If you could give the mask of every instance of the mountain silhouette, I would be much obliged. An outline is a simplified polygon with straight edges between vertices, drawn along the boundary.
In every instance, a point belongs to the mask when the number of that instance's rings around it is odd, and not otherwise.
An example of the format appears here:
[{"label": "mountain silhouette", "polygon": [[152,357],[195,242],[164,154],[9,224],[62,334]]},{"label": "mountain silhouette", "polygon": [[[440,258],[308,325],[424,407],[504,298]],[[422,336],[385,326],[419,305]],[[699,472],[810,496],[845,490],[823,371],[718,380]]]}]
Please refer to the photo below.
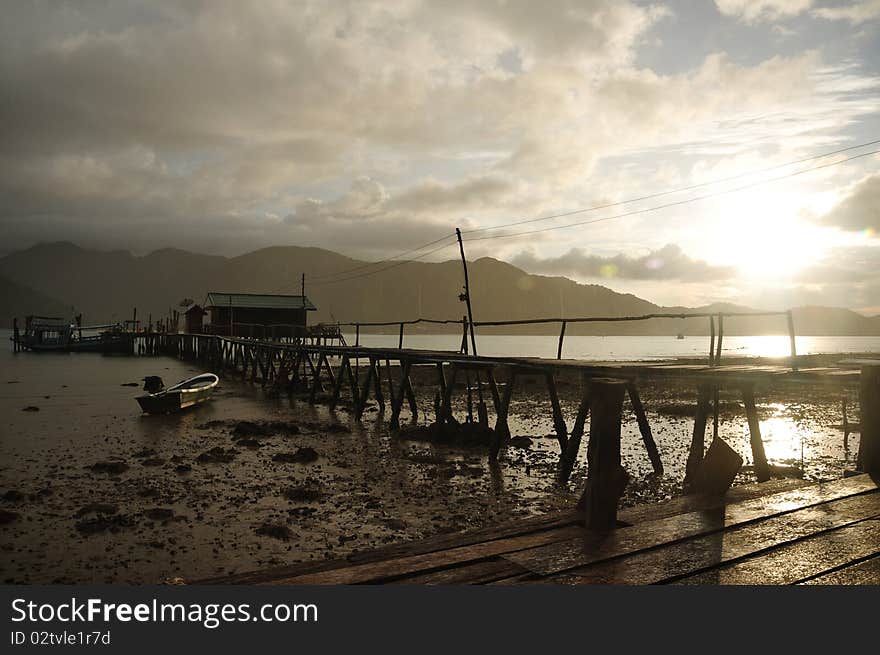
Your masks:
[{"label": "mountain silhouette", "polygon": [[[463,289],[461,262],[396,262],[373,265],[322,248],[287,246],[265,248],[236,257],[206,255],[168,248],[137,256],[125,251],[95,251],[67,242],[41,244],[0,258],[0,318],[7,327],[13,317],[33,313],[71,314],[81,312],[86,323],[102,323],[130,318],[135,307],[141,320],[163,318],[186,297],[201,303],[208,291],[300,294],[302,273],[306,274],[306,293],[319,309],[310,316],[311,322],[371,322],[409,320],[415,318],[460,319],[467,311],[458,296]],[[547,317],[604,316],[631,316],[655,313],[722,311],[754,311],[747,307],[719,303],[695,308],[660,306],[633,295],[618,293],[602,285],[578,283],[566,278],[530,274],[506,262],[485,257],[468,263],[476,321],[514,320]],[[795,331],[802,335],[880,335],[880,317],[867,317],[847,309],[824,307],[794,308]],[[708,318],[662,319],[640,322],[569,324],[567,334],[689,335],[708,334]],[[725,318],[725,334],[777,334],[786,332],[785,317]],[[481,333],[557,334],[559,324],[480,329]],[[439,326],[418,326],[406,331],[437,332]]]}]

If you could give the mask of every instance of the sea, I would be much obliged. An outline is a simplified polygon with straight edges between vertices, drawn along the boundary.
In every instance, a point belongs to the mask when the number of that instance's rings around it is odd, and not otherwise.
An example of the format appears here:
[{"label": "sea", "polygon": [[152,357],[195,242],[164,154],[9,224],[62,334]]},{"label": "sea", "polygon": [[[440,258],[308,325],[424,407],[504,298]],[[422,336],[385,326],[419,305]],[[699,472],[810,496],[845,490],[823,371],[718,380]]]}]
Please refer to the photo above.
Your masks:
[{"label": "sea", "polygon": [[[671,336],[565,336],[562,357],[592,361],[644,361],[708,356],[710,340],[707,336],[688,336],[682,339]],[[476,334],[477,353],[483,356],[506,357],[522,356],[556,358],[559,337],[551,335],[482,335]],[[796,336],[796,349],[798,355],[836,353],[880,353],[880,336]],[[787,335],[763,336],[725,336],[722,343],[722,357],[787,357],[790,353],[790,341]],[[404,334],[405,348],[457,351],[461,342],[461,336],[456,334]],[[398,334],[360,334],[361,345],[379,347],[397,347],[399,338]],[[355,343],[355,334],[346,334],[347,343]]]}]

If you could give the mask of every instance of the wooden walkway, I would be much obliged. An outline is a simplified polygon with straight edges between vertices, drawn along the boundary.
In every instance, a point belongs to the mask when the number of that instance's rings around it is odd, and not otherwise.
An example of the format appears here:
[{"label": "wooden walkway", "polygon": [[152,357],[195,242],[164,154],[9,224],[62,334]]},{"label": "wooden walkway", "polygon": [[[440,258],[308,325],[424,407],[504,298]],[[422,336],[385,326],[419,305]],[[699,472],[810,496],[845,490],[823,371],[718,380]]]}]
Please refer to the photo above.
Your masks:
[{"label": "wooden walkway", "polygon": [[582,514],[572,512],[520,521],[476,531],[439,536],[354,554],[343,560],[303,564],[200,581],[204,584],[503,584],[752,584],[880,584],[880,477],[865,474],[817,485],[786,479],[731,489],[725,497],[686,496],[662,503],[621,510],[617,529],[601,532],[585,530]]}]

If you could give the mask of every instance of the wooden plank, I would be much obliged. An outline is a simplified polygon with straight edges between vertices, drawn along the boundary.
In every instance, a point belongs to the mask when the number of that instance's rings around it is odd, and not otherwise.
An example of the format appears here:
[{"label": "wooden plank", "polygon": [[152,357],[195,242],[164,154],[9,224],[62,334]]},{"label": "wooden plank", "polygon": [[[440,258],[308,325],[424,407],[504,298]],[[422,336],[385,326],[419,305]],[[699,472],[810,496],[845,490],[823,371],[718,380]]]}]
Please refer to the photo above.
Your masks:
[{"label": "wooden plank", "polygon": [[373,583],[411,573],[443,568],[458,563],[484,559],[511,551],[552,543],[568,536],[579,534],[583,530],[578,526],[569,526],[552,530],[454,548],[442,551],[350,566],[345,568],[310,574],[272,581],[267,584],[344,584]]},{"label": "wooden plank", "polygon": [[[574,511],[568,511],[555,514],[532,517],[474,530],[442,534],[419,540],[407,541],[369,550],[354,552],[344,559],[318,562],[300,562],[270,569],[246,572],[201,581],[206,584],[251,584],[292,577],[302,574],[346,567],[352,564],[373,562],[408,555],[423,554],[476,543],[504,538],[581,523],[583,515]],[[653,503],[622,509],[619,514],[619,519],[626,522],[636,523],[693,511],[703,511],[765,495],[807,486],[806,481],[795,479],[779,479],[761,485],[753,484],[733,488],[724,499],[699,496],[682,496],[659,503]]]},{"label": "wooden plank", "polygon": [[877,484],[867,474],[758,498],[726,506],[721,512],[691,512],[600,534],[587,533],[579,538],[505,555],[509,559],[536,573],[548,575],[672,542],[715,532],[741,524],[877,489]]},{"label": "wooden plank", "polygon": [[391,584],[445,585],[450,584],[485,584],[527,573],[525,569],[506,560],[497,558],[474,563],[469,563],[434,572],[409,576],[394,580]]},{"label": "wooden plank", "polygon": [[845,585],[849,586],[864,585],[880,585],[880,556],[875,556],[870,559],[854,564],[848,565],[842,568],[799,583],[805,585]]},{"label": "wooden plank", "polygon": [[880,553],[880,520],[869,519],[858,523],[824,533],[729,565],[677,580],[673,584],[774,585],[794,584]]},{"label": "wooden plank", "polygon": [[551,581],[575,584],[622,584],[641,585],[665,582],[755,554],[788,543],[880,515],[880,493],[875,492],[850,497],[780,515],[720,532],[679,542],[663,547],[639,552],[626,557],[609,560],[567,572]]}]

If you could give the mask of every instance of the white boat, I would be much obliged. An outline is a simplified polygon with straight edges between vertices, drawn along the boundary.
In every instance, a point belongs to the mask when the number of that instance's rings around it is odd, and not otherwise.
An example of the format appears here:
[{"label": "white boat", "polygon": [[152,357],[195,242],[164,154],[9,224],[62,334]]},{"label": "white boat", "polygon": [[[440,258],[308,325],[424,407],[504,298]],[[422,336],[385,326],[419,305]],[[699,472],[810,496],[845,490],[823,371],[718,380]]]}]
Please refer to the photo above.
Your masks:
[{"label": "white boat", "polygon": [[136,398],[143,411],[150,414],[161,414],[175,412],[204,402],[210,398],[219,382],[219,377],[212,373],[204,373],[181,382],[169,388],[165,389],[160,377],[152,376],[144,379],[145,383],[144,390],[150,393]]}]

